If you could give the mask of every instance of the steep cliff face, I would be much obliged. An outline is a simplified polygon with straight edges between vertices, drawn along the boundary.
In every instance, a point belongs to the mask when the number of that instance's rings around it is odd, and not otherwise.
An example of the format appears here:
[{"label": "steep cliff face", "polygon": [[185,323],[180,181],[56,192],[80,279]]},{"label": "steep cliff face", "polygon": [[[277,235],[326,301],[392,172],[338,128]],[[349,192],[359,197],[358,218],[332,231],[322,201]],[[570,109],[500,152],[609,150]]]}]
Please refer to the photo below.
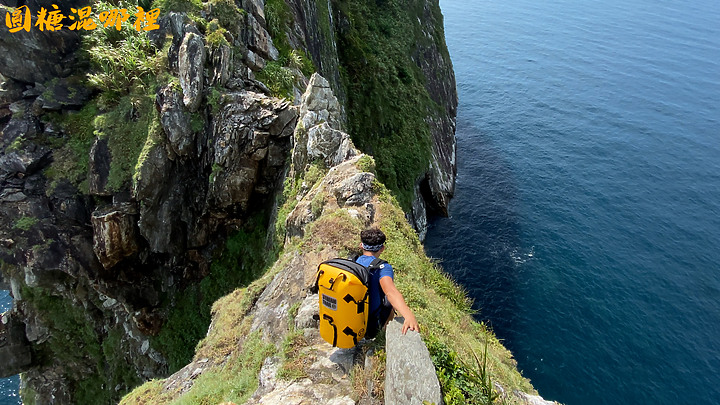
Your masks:
[{"label": "steep cliff face", "polygon": [[[3,316],[0,370],[4,376],[22,372],[22,397],[29,403],[111,403],[140,382],[179,370],[193,358],[195,344],[206,335],[211,306],[218,298],[257,278],[261,269],[274,260],[286,236],[303,234],[304,222],[317,217],[319,200],[311,200],[304,213],[274,229],[275,217],[286,215],[273,205],[282,192],[285,173],[292,168],[292,178],[301,177],[321,160],[327,168],[361,152],[351,145],[347,131],[363,150],[380,154],[377,173],[402,200],[422,235],[427,208],[442,213],[453,190],[455,93],[451,65],[444,44],[441,15],[435,1],[416,1],[407,17],[390,1],[387,24],[393,18],[408,26],[417,42],[397,44],[392,66],[370,55],[403,33],[367,23],[385,12],[380,4],[367,9],[359,2],[310,0],[209,0],[155,1],[162,11],[158,29],[141,35],[130,26],[116,32],[113,28],[78,34],[68,30],[20,33],[0,30],[2,89],[0,96],[0,128],[3,154],[0,158],[0,254],[3,275],[15,298],[13,310]],[[297,107],[314,70],[328,79],[315,83],[318,103]],[[398,139],[415,132],[411,165],[397,146]],[[306,144],[306,153],[290,156],[294,142]],[[90,2],[96,11],[112,8],[108,2]],[[404,100],[383,113],[394,97]],[[50,4],[29,2],[33,11]],[[402,93],[385,92],[393,82]],[[0,20],[14,10],[2,7]],[[67,2],[67,8],[84,2]]]}]

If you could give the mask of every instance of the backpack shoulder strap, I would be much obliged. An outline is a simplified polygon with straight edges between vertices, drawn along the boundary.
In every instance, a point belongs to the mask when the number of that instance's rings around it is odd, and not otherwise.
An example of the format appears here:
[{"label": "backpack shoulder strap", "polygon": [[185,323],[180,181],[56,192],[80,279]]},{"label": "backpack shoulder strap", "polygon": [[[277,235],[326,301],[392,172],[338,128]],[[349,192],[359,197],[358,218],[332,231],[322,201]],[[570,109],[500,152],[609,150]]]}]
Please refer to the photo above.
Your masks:
[{"label": "backpack shoulder strap", "polygon": [[379,269],[381,265],[389,263],[388,262],[380,258],[376,258],[369,264],[368,269],[370,272],[375,271]]}]

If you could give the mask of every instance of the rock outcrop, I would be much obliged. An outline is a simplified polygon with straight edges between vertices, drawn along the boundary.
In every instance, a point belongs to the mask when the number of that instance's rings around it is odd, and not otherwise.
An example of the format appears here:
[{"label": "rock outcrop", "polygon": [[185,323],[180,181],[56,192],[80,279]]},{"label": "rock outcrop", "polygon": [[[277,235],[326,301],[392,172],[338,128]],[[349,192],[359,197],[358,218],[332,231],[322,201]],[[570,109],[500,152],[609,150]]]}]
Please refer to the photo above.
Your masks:
[{"label": "rock outcrop", "polygon": [[[68,76],[72,73],[71,69],[75,61],[74,52],[80,43],[80,36],[77,31],[66,30],[54,31],[42,31],[38,29],[20,30],[16,32],[12,32],[5,26],[0,32],[0,51],[3,56],[0,60],[0,72],[4,76],[25,83],[43,83],[55,78]],[[12,12],[7,8],[0,6],[0,21],[6,22],[7,14]],[[33,16],[39,8],[31,10],[27,8],[22,10],[24,16],[25,10]],[[80,1],[71,1],[62,7],[75,6]],[[32,28],[37,21],[37,16],[31,19]],[[49,7],[48,3],[45,7]]]},{"label": "rock outcrop", "polygon": [[386,332],[386,350],[387,356],[385,382],[385,404],[415,404],[430,403],[441,404],[443,400],[439,382],[427,348],[421,339],[419,333],[414,331],[408,331],[404,336],[402,332],[403,318],[396,318],[387,325]]},{"label": "rock outcrop", "polygon": [[25,335],[25,328],[23,323],[13,319],[12,314],[7,313],[0,316],[0,378],[5,378],[17,374],[26,370],[32,363],[32,357],[30,345]]},{"label": "rock outcrop", "polygon": [[343,124],[342,109],[327,80],[315,72],[311,77],[306,90],[301,99],[298,124],[295,133],[295,141],[296,145],[293,150],[291,175],[304,172],[308,164],[314,161],[322,160],[326,167],[332,167],[359,153],[351,143],[349,135],[335,128],[342,128]]},{"label": "rock outcrop", "polygon": [[204,81],[204,69],[206,54],[204,42],[201,36],[192,31],[186,33],[183,39],[178,52],[178,59],[179,79],[183,94],[183,101],[186,107],[192,112],[196,111],[201,101]]}]

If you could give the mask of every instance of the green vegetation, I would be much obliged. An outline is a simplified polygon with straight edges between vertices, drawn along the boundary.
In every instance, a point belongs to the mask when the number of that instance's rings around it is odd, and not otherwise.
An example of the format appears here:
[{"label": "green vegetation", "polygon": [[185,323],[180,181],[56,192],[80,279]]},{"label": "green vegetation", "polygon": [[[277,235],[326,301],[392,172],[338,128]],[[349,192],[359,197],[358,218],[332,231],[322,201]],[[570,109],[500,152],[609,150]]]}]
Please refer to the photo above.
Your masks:
[{"label": "green vegetation", "polygon": [[161,380],[152,380],[145,383],[141,386],[135,389],[121,400],[119,404],[124,405],[134,404],[135,405],[154,405],[167,402],[168,398],[162,393],[162,386],[163,384]]},{"label": "green vegetation", "polygon": [[[111,191],[118,191],[128,184],[134,175],[139,158],[149,136],[150,130],[161,131],[159,125],[152,125],[160,119],[154,105],[154,97],[144,94],[139,95],[128,95],[120,98],[116,106],[107,112],[96,117],[94,121],[95,133],[99,139],[107,138],[111,157],[111,164],[107,187]],[[155,133],[153,138],[159,138],[159,133]]]},{"label": "green vegetation", "polygon": [[277,373],[278,378],[289,380],[295,380],[307,377],[306,369],[310,364],[310,359],[307,353],[302,351],[308,344],[303,331],[295,329],[295,319],[301,303],[297,302],[291,306],[288,312],[288,318],[289,332],[283,341],[281,349],[282,360],[282,364]]},{"label": "green vegetation", "polygon": [[201,0],[155,0],[152,5],[152,8],[160,8],[162,14],[166,13],[170,11],[183,12],[192,13],[190,14],[199,13],[203,10],[203,4]]},{"label": "green vegetation", "polygon": [[237,7],[234,0],[209,0],[208,5],[212,11],[212,16],[217,19],[221,26],[227,29],[231,29],[237,26],[243,15],[243,10]]},{"label": "green vegetation", "polygon": [[265,10],[264,8],[268,32],[272,37],[274,46],[277,48],[281,56],[287,56],[291,50],[287,37],[287,32],[289,32],[292,21],[292,13],[285,0],[265,0]]},{"label": "green vegetation", "polygon": [[267,228],[263,225],[267,220],[262,215],[250,220],[246,227],[227,239],[224,248],[212,263],[209,275],[202,280],[199,285],[193,285],[176,295],[177,299],[160,334],[151,341],[154,347],[166,355],[169,360],[170,372],[174,372],[188,363],[193,357],[196,345],[206,334],[211,318],[211,307],[216,300],[238,287],[247,286],[263,274],[272,259],[265,250],[265,239]]},{"label": "green vegetation", "polygon": [[27,231],[33,227],[33,226],[39,222],[39,219],[34,217],[29,217],[23,216],[16,221],[13,227],[14,229],[18,229],[23,231]]},{"label": "green vegetation", "polygon": [[396,274],[396,284],[415,313],[421,326],[421,333],[427,344],[438,372],[446,403],[451,404],[476,403],[488,403],[488,398],[494,398],[495,394],[492,390],[492,382],[499,382],[507,390],[517,389],[531,393],[535,390],[518,372],[512,356],[484,324],[476,322],[472,317],[472,303],[463,289],[455,283],[425,255],[416,233],[409,226],[396,200],[382,184],[376,183],[375,188],[381,201],[379,209],[382,214],[379,226],[389,238],[384,258],[393,264]]},{"label": "green vegetation", "polygon": [[161,141],[162,131],[159,120],[155,119],[149,124],[147,137],[136,161],[132,177],[133,187],[141,180],[141,168],[148,157],[153,147]]},{"label": "green vegetation", "polygon": [[271,61],[266,64],[265,68],[256,74],[256,79],[264,83],[270,90],[274,97],[292,98],[292,90],[295,80],[295,76],[292,70],[284,66],[282,62],[276,61]]},{"label": "green vegetation", "polygon": [[[119,31],[113,26],[107,28],[100,26],[96,29],[83,36],[81,50],[93,64],[94,72],[88,74],[89,83],[101,91],[100,103],[103,107],[112,105],[119,98],[128,93],[135,86],[147,89],[150,82],[150,77],[161,73],[165,66],[162,62],[164,55],[156,55],[157,51],[152,45],[146,32],[138,32],[132,25],[135,19],[134,14]],[[106,1],[101,1],[94,4],[94,9],[98,12],[105,11],[118,6]],[[132,9],[136,6],[129,3],[121,2],[122,6]]]},{"label": "green vegetation", "polygon": [[70,111],[63,111],[63,113],[50,113],[45,116],[55,124],[66,134],[66,139],[53,141],[57,143],[53,152],[53,162],[44,173],[51,181],[48,192],[52,192],[61,179],[66,179],[75,185],[84,193],[88,193],[87,175],[89,167],[89,152],[94,140],[94,119],[99,113],[97,102],[91,101],[80,110],[76,112]]},{"label": "green vegetation", "polygon": [[228,31],[220,26],[217,20],[212,20],[208,25],[208,33],[205,38],[207,43],[211,49],[217,49],[224,45],[228,46],[230,45],[226,37]]},{"label": "green vegetation", "polygon": [[5,149],[5,153],[11,153],[11,152],[19,150],[22,146],[22,145],[26,140],[24,134],[21,134]]},{"label": "green vegetation", "polygon": [[217,86],[212,86],[209,90],[206,98],[212,114],[216,114],[220,110],[223,93],[222,95],[222,89]]},{"label": "green vegetation", "polygon": [[364,172],[375,173],[376,167],[375,160],[369,155],[365,155],[360,158],[356,164],[356,165],[360,170]]},{"label": "green vegetation", "polygon": [[283,194],[277,202],[278,212],[274,226],[276,236],[275,247],[278,251],[283,244],[286,231],[286,221],[289,214],[297,206],[297,196],[304,184],[308,191],[314,188],[325,175],[328,171],[323,161],[314,161],[304,173],[298,174],[298,178],[294,179],[289,177],[285,179]]},{"label": "green vegetation", "polygon": [[344,81],[348,92],[348,115],[349,131],[356,146],[377,158],[377,176],[397,197],[402,207],[408,212],[411,206],[415,181],[427,169],[431,151],[430,131],[425,118],[436,114],[438,107],[431,99],[424,86],[425,78],[412,59],[417,45],[424,37],[418,19],[422,17],[423,2],[406,0],[392,0],[380,2],[355,2],[340,0],[333,0],[333,7],[352,24],[338,32],[338,49]]},{"label": "green vegetation", "polygon": [[[133,177],[140,161],[146,156],[149,149],[159,138],[160,129],[154,103],[156,87],[170,81],[170,75],[166,72],[167,60],[167,49],[160,52],[153,47],[146,33],[136,31],[132,26],[132,18],[120,29],[99,27],[83,36],[81,50],[90,61],[93,69],[88,75],[89,84],[100,91],[100,95],[77,112],[47,113],[45,119],[62,129],[64,138],[47,139],[53,149],[53,162],[44,174],[52,181],[47,191],[50,195],[61,180],[66,179],[79,188],[82,193],[88,193],[87,175],[89,167],[89,152],[96,136],[107,138],[111,156],[111,164],[107,187],[108,191],[117,191],[124,187]],[[121,6],[133,9],[134,3],[122,1],[118,3],[102,1],[92,7],[98,12]],[[196,2],[173,1],[174,6],[179,6]],[[163,7],[172,2],[157,2]]]},{"label": "green vegetation", "polygon": [[471,366],[461,359],[457,353],[435,339],[430,338],[426,342],[437,372],[438,378],[443,388],[444,398],[444,403],[449,405],[456,404],[464,404],[468,402],[488,405],[492,405],[499,397],[487,371],[487,339],[485,343],[482,362],[476,353],[472,352],[476,367]]},{"label": "green vegetation", "polygon": [[225,402],[241,404],[247,400],[257,388],[258,384],[257,376],[265,358],[275,353],[275,347],[271,344],[263,342],[260,332],[256,332],[249,335],[244,341],[241,349],[228,360],[224,366],[204,373],[198,377],[190,391],[171,403],[173,405],[214,405]]},{"label": "green vegetation", "polygon": [[[107,403],[115,401],[118,396],[141,381],[124,356],[125,351],[119,346],[124,330],[120,327],[111,330],[105,338],[94,329],[84,309],[75,305],[64,298],[52,295],[44,289],[24,286],[22,290],[22,298],[42,316],[42,322],[57,332],[50,335],[49,340],[39,345],[36,355],[45,354],[39,360],[44,364],[73,365],[84,368],[88,374],[79,379],[72,391],[76,403]],[[85,357],[79,359],[77,355],[78,348],[83,350]],[[124,389],[120,393],[113,390],[118,384]]]},{"label": "green vegetation", "polygon": [[288,41],[287,32],[291,30],[292,18],[292,13],[285,0],[266,0],[265,5],[265,14],[268,31],[272,37],[273,43],[279,53],[278,61],[269,61],[264,69],[256,74],[256,78],[267,86],[275,97],[292,98],[292,89],[296,79],[293,69],[298,69],[304,76],[309,76],[317,70],[307,54],[302,49],[293,49]]},{"label": "green vegetation", "polygon": [[295,380],[307,377],[306,369],[310,364],[310,357],[302,351],[307,345],[307,340],[302,331],[293,329],[285,338],[283,342],[281,351],[282,357],[282,364],[277,373],[278,378],[286,380]]},{"label": "green vegetation", "polygon": [[[455,283],[426,255],[416,233],[407,222],[397,200],[386,186],[377,181],[373,186],[378,199],[375,203],[380,228],[387,234],[389,242],[384,257],[394,266],[397,286],[416,315],[421,326],[421,334],[427,345],[440,380],[445,402],[449,404],[475,403],[479,404],[518,403],[511,398],[499,396],[494,384],[501,384],[506,393],[517,389],[534,394],[532,386],[518,372],[512,356],[485,325],[473,320],[472,304],[464,290]],[[256,387],[257,374],[264,357],[277,353],[282,360],[277,376],[289,380],[304,378],[313,356],[309,341],[302,332],[294,328],[294,318],[300,304],[294,303],[288,310],[288,329],[284,336],[276,336],[280,347],[276,349],[249,332],[253,321],[248,314],[264,288],[300,253],[310,260],[321,260],[330,248],[341,257],[357,250],[358,234],[366,226],[362,221],[349,213],[347,209],[328,204],[321,217],[306,226],[304,237],[291,239],[272,267],[254,274],[258,279],[217,300],[212,307],[213,327],[197,346],[194,360],[207,359],[213,366],[197,379],[189,393],[174,399],[175,403],[217,403],[223,401],[243,402]],[[287,213],[296,205],[298,193],[316,188],[327,171],[320,162],[314,162],[305,173],[286,181],[284,196],[276,224],[284,223]],[[375,344],[374,366],[368,370],[357,368],[351,373],[355,394],[362,398],[370,388],[375,397],[381,396],[384,377],[384,341],[381,337]],[[173,392],[160,393],[157,382],[147,384],[132,394],[149,393],[152,397],[144,403],[172,402]],[[213,268],[217,273],[205,287],[214,291],[232,282],[218,276],[224,272]],[[232,254],[224,254],[217,262],[223,268],[234,260]],[[254,238],[259,242],[253,249],[261,249],[265,240],[259,234]],[[362,164],[366,169],[373,159],[365,159]],[[193,327],[189,318],[184,325],[186,330]],[[252,348],[252,358],[248,360],[248,347]],[[284,234],[277,229],[280,241]],[[186,308],[201,304],[197,301]],[[226,252],[237,248],[227,247]]]}]

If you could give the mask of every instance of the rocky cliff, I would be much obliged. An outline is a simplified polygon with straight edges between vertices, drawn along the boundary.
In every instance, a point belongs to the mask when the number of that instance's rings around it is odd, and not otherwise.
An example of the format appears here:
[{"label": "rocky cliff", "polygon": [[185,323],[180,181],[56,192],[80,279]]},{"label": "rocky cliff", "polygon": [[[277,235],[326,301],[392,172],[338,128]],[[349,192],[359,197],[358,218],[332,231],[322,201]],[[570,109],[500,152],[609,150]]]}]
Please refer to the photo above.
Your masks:
[{"label": "rocky cliff", "polygon": [[[89,32],[0,30],[2,88],[0,94],[0,263],[15,302],[12,310],[2,316],[0,374],[22,373],[21,394],[26,403],[113,403],[139,383],[172,374],[172,378],[140,389],[154,394],[152,401],[213,396],[192,390],[211,389],[195,380],[216,380],[221,386],[228,373],[244,377],[237,397],[258,402],[299,380],[312,385],[337,377],[346,387],[318,398],[357,398],[349,390],[349,363],[340,371],[330,363],[313,375],[306,367],[329,356],[300,321],[313,263],[324,257],[346,253],[356,244],[351,238],[361,227],[375,223],[401,229],[417,256],[422,257],[419,241],[404,221],[409,218],[423,236],[427,211],[443,213],[453,190],[455,171],[455,86],[436,1],[372,2],[305,0],[155,0],[151,5],[161,10],[157,29],[141,33],[133,28],[134,15],[122,29],[100,27]],[[464,321],[471,323],[462,294],[437,273],[434,277]],[[120,7],[150,6],[150,2],[63,2],[61,12],[88,4],[98,13]],[[0,21],[26,3],[33,13],[53,2],[39,0],[1,7]],[[514,377],[500,385],[509,389],[533,390],[523,379]],[[510,356],[501,350],[494,360],[500,369],[514,370]],[[430,353],[455,353],[440,336]],[[381,389],[371,387],[362,398],[376,398]],[[428,306],[421,295],[412,303]]]}]

